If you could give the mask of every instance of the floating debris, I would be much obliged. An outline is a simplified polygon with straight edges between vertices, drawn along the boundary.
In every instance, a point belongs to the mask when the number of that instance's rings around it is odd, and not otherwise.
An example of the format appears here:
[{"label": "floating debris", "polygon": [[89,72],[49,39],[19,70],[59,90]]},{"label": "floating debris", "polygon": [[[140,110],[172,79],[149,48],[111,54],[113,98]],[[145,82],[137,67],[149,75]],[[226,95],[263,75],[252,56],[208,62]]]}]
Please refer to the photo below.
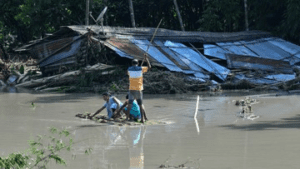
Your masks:
[{"label": "floating debris", "polygon": [[254,120],[260,117],[256,115],[254,115],[252,107],[253,103],[254,104],[260,103],[255,99],[253,99],[249,97],[244,98],[246,99],[237,100],[232,102],[235,102],[235,105],[241,107],[242,110],[239,112],[237,116],[242,118],[245,119],[250,120]]}]

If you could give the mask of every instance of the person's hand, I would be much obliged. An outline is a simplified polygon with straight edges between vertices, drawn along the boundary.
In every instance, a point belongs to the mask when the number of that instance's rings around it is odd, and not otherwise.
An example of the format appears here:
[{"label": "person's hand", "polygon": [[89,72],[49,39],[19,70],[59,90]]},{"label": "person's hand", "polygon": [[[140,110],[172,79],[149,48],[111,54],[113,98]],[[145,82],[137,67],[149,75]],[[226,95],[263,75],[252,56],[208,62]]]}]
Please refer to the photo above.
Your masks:
[{"label": "person's hand", "polygon": [[145,52],[144,54],[144,60],[148,59],[147,58],[147,54]]}]

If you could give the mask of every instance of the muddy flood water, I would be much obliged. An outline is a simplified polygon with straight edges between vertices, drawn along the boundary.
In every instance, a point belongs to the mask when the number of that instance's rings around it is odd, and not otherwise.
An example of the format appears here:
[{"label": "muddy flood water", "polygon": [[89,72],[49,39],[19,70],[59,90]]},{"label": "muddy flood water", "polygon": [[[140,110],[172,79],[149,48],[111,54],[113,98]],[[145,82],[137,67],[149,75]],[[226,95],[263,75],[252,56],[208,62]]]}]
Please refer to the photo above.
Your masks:
[{"label": "muddy flood water", "polygon": [[[197,95],[143,95],[148,118],[152,120],[161,120],[171,123],[164,125],[124,126],[109,125],[77,118],[75,114],[87,112],[93,113],[104,104],[101,95],[93,94],[45,94],[22,92],[0,92],[0,156],[4,157],[11,153],[25,150],[29,147],[27,141],[39,135],[49,134],[49,127],[55,127],[59,129],[68,129],[74,139],[73,151],[61,153],[67,163],[66,167],[51,163],[49,168],[99,169],[158,168],[162,165],[177,167],[183,163],[185,167],[207,169],[268,169],[299,168],[300,164],[299,156],[300,152],[300,129],[300,96],[294,95],[285,96],[263,95],[255,95],[251,97],[257,99],[259,103],[252,106],[253,111],[259,118],[251,120],[237,116],[241,108],[234,105],[234,100],[241,99],[250,94],[235,95],[223,94],[212,96],[201,96],[197,120],[194,120]],[[84,151],[92,147],[92,154],[86,155]],[[125,95],[120,93],[117,97],[124,101]],[[72,154],[77,157],[72,159]],[[103,115],[107,111],[100,113]]]}]

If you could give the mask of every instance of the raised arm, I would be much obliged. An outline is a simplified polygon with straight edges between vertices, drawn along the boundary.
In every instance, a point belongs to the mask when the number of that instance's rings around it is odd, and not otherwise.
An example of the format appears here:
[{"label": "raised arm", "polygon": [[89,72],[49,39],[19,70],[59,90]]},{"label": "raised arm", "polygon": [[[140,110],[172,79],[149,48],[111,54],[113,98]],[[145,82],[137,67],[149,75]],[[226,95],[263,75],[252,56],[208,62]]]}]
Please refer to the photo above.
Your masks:
[{"label": "raised arm", "polygon": [[147,57],[146,58],[148,69],[151,69],[151,65],[150,62]]}]

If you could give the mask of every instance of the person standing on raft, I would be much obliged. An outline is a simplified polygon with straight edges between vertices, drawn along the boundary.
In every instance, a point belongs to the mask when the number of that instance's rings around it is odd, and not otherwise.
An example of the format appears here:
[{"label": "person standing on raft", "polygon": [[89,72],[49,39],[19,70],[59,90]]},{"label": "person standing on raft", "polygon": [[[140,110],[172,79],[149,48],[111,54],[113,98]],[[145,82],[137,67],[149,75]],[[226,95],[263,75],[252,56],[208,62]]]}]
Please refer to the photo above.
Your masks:
[{"label": "person standing on raft", "polygon": [[147,67],[142,66],[138,66],[138,60],[136,59],[132,60],[132,66],[128,68],[128,72],[127,73],[129,76],[129,84],[130,82],[128,96],[129,97],[128,106],[126,113],[126,120],[128,120],[132,106],[134,100],[136,99],[138,104],[141,111],[141,122],[144,123],[144,119],[147,120],[147,119],[142,102],[143,98],[143,91],[142,93],[143,87],[143,73],[147,72],[151,67],[151,65],[146,55],[145,53],[144,57],[146,57],[143,59],[147,61]]}]

